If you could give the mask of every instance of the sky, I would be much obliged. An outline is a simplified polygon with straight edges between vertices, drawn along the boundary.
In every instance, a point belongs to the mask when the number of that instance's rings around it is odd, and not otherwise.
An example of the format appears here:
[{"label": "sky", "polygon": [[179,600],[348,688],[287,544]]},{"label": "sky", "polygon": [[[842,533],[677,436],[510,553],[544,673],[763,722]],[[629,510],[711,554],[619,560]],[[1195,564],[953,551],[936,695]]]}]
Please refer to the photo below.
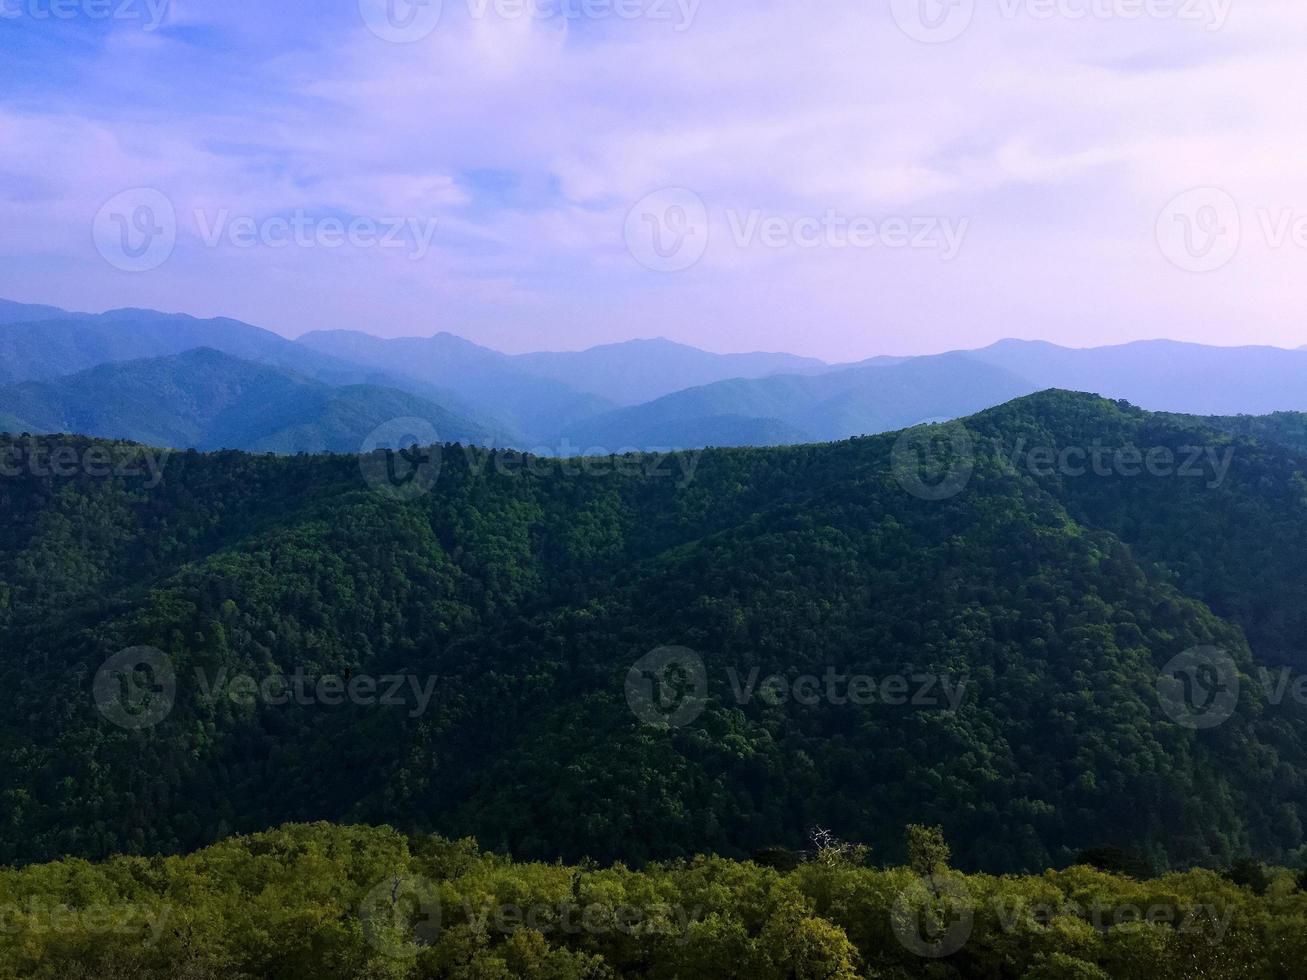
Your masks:
[{"label": "sky", "polygon": [[1297,0],[314,0],[0,0],[0,297],[87,310],[132,306],[239,318],[292,337],[314,329],[354,329],[391,337],[448,331],[504,351],[575,348],[658,335],[715,351],[785,350],[835,361],[976,347],[1013,336],[1083,347],[1160,337],[1217,344],[1307,345],[1307,7]]}]

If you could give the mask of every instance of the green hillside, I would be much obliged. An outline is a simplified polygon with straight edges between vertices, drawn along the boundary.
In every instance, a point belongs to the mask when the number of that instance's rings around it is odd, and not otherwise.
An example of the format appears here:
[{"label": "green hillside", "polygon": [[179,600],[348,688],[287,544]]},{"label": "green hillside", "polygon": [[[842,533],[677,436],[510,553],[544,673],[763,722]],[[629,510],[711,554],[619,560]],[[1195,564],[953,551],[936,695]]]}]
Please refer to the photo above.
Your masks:
[{"label": "green hillside", "polygon": [[[1024,399],[968,420],[970,449],[957,445],[958,492],[941,500],[903,458],[916,439],[950,442],[950,426],[818,446],[586,461],[538,460],[445,447],[429,494],[370,490],[357,458],[174,454],[153,490],[146,477],[40,476],[24,455],[0,484],[0,663],[0,862],[180,851],[284,821],[330,819],[465,836],[524,858],[642,862],[710,851],[738,858],[770,845],[799,847],[815,825],[894,857],[906,823],[941,824],[964,870],[1031,871],[1068,864],[1081,849],[1108,843],[1139,850],[1154,867],[1226,864],[1243,853],[1292,864],[1302,858],[1307,761],[1302,707],[1261,685],[1259,667],[1286,663],[1303,587],[1304,459],[1282,448],[1087,396],[1053,392]],[[1159,697],[1159,671],[1187,650],[1221,648],[1238,694],[1223,725],[1195,728]],[[1211,473],[1135,475],[1120,457],[1105,475],[1044,474],[1038,459],[1098,443],[1113,450],[1213,450]],[[97,675],[119,650],[156,647],[175,673],[175,696],[154,673],[107,679],[110,697],[153,689],[167,709],[152,726],[124,727],[96,707]],[[688,647],[685,682],[702,662],[703,702],[645,687],[651,650]],[[300,673],[316,693],[300,699],[265,681]],[[361,677],[378,686],[351,699],[338,690]],[[71,440],[79,460],[97,444]],[[395,677],[394,704],[377,703]]]}]

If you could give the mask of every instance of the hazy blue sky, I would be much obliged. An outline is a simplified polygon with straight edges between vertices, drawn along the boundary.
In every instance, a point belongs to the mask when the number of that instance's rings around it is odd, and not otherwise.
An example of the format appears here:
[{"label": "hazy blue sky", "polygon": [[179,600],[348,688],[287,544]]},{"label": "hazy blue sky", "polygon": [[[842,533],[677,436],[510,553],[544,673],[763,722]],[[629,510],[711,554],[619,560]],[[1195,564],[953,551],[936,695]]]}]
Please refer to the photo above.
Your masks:
[{"label": "hazy blue sky", "polygon": [[716,350],[782,349],[834,359],[978,346],[1009,335],[1084,345],[1160,336],[1220,343],[1307,344],[1307,7],[1298,0],[533,0],[63,0],[0,0],[0,296],[94,310],[129,305],[238,317],[292,336],[314,328],[355,328],[389,336],[451,331],[505,350],[574,348],[628,337],[661,335]]}]

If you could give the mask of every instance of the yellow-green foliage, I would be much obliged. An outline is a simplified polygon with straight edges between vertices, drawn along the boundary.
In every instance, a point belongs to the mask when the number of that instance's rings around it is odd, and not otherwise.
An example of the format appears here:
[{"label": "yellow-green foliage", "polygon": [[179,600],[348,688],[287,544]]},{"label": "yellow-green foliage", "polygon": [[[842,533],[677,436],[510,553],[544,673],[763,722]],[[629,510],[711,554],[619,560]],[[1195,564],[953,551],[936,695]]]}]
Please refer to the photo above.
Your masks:
[{"label": "yellow-green foliage", "polygon": [[[752,980],[852,980],[857,977],[1010,980],[1205,980],[1301,977],[1307,958],[1307,898],[1287,872],[1276,872],[1262,896],[1203,870],[1140,882],[1080,867],[1029,877],[965,876],[941,866],[926,879],[909,868],[877,869],[815,860],[785,874],[749,863],[706,857],[637,870],[522,863],[479,851],[474,842],[406,837],[390,829],[312,824],[232,839],[187,857],[113,859],[97,865],[76,859],[0,872],[0,975],[3,980],[102,978],[132,980],[428,978],[748,978]],[[948,932],[937,957],[923,956],[903,940],[903,929],[920,927],[925,904],[941,910],[943,927],[969,918],[970,929]]]}]

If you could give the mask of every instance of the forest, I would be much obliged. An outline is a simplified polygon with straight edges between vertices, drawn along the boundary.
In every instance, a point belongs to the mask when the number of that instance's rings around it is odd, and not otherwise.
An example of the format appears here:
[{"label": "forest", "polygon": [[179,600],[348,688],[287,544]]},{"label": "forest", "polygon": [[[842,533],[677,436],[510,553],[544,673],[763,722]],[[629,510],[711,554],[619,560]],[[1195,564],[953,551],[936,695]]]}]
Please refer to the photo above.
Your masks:
[{"label": "forest", "polygon": [[[867,846],[880,862],[905,861],[904,826],[941,826],[961,872],[1040,874],[1103,846],[1132,852],[1149,874],[1251,860],[1302,868],[1307,746],[1298,684],[1303,655],[1307,483],[1296,415],[1247,424],[1157,414],[1087,395],[1050,391],[950,424],[833,444],[605,459],[589,465],[455,445],[434,447],[414,493],[382,492],[368,458],[173,452],[70,436],[4,437],[0,507],[0,864],[176,855],[282,824],[327,821],[467,839],[517,860],[647,864],[709,854],[745,861],[766,847],[802,851],[813,826]],[[1159,697],[1167,665],[1195,650],[1220,650],[1234,697],[1219,725],[1196,727]],[[702,676],[659,677],[656,707],[686,682],[697,699],[686,717],[650,717],[639,671],[671,649]],[[114,714],[123,691],[160,699],[125,719]],[[1064,466],[1068,446],[1111,465]],[[966,477],[954,487],[938,483],[940,466]]]},{"label": "forest", "polygon": [[1254,867],[1223,874],[1198,870],[1141,880],[1082,864],[1030,877],[967,875],[950,869],[948,845],[934,828],[907,827],[907,863],[879,868],[864,850],[824,836],[803,862],[790,866],[700,856],[645,866],[517,862],[479,849],[475,842],[321,823],[299,825],[228,840],[186,857],[120,857],[95,865],[76,859],[0,872],[0,976],[6,980],[259,980],[266,977],[312,980],[451,978],[458,980],[751,977],[755,980],[856,980],[1288,980],[1299,976],[1307,945],[1307,882],[1283,870]]}]

